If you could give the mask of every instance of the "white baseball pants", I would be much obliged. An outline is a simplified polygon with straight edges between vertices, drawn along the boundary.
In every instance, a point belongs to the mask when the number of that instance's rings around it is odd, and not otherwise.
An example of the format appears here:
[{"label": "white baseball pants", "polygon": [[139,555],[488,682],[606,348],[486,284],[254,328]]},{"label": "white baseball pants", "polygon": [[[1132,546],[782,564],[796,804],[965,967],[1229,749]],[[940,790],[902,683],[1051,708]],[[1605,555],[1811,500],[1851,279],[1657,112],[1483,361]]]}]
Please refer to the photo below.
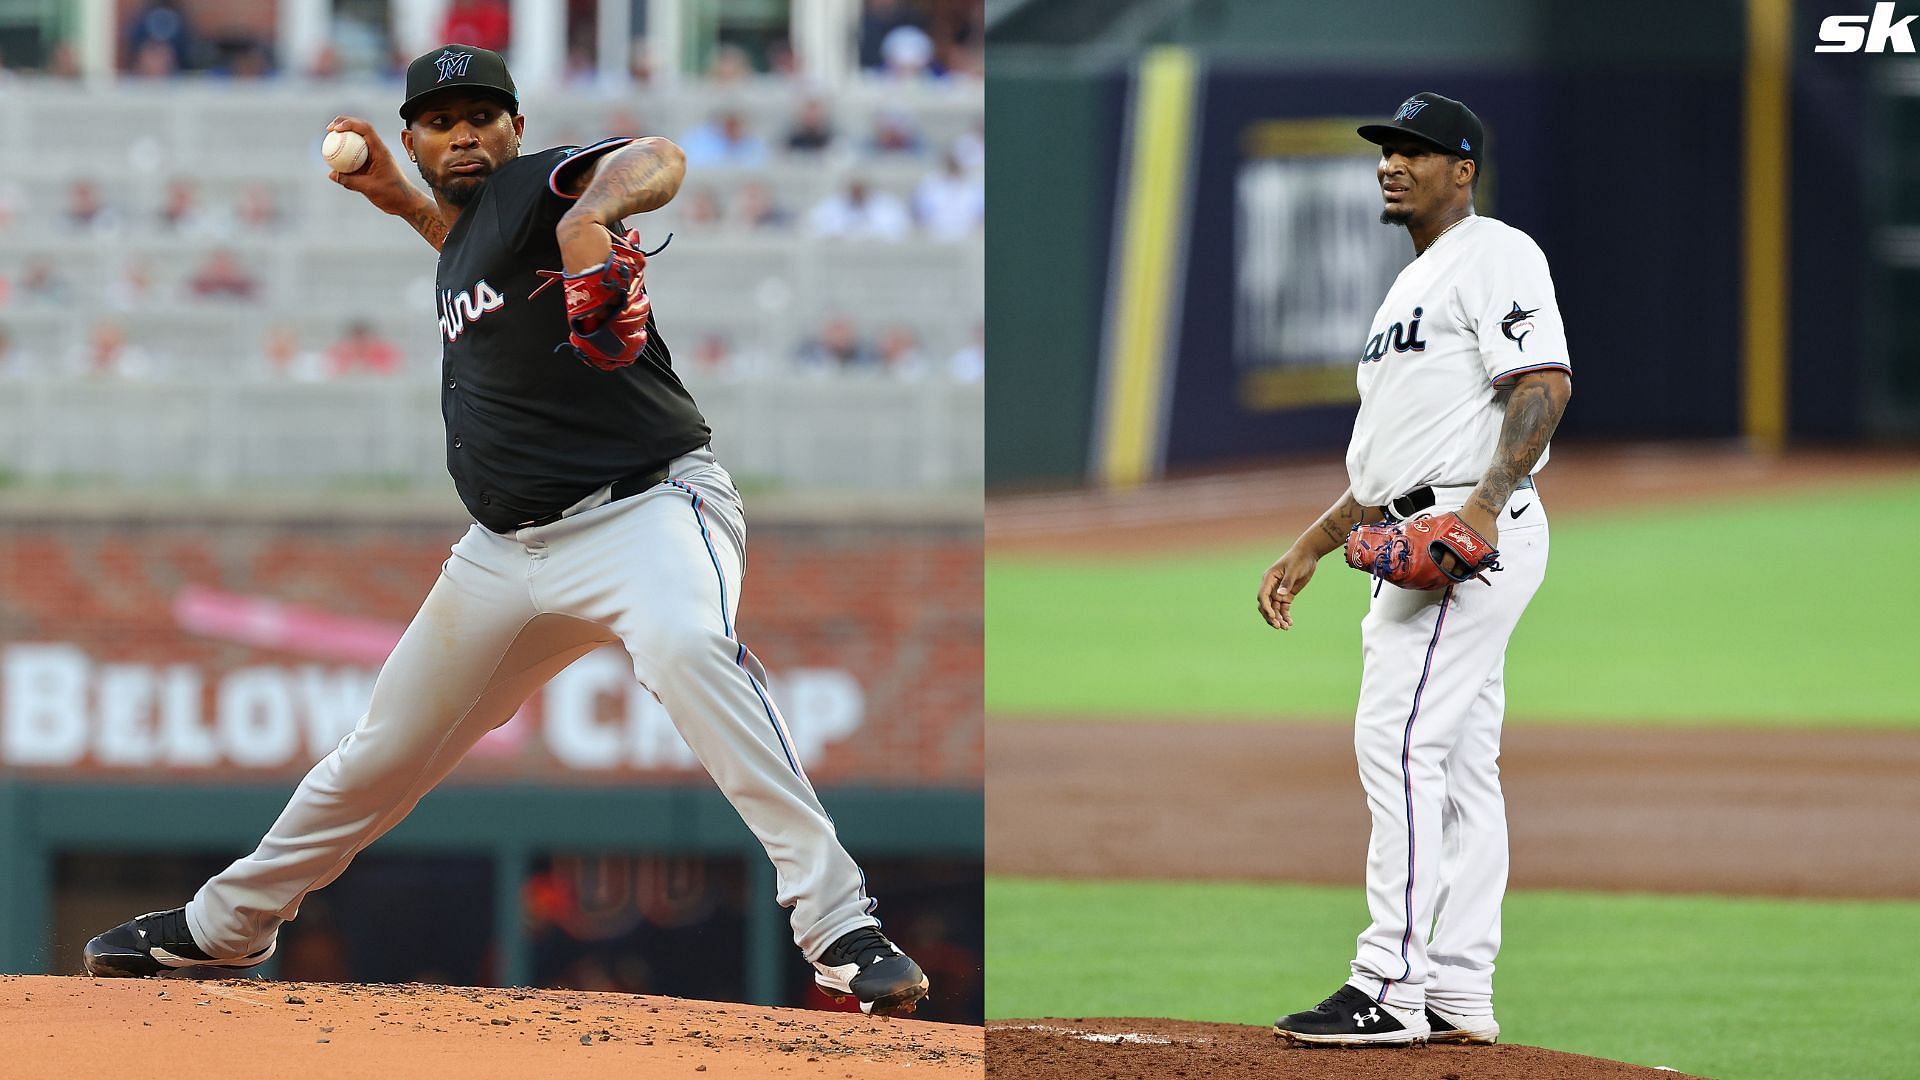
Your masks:
[{"label": "white baseball pants", "polygon": [[[1430,1004],[1452,1017],[1492,1013],[1492,981],[1508,867],[1507,828],[1497,761],[1504,708],[1504,656],[1510,636],[1545,575],[1549,532],[1545,511],[1533,489],[1521,489],[1508,501],[1497,540],[1502,570],[1440,592],[1404,590],[1384,584],[1362,624],[1364,668],[1355,731],[1356,756],[1372,819],[1367,871],[1367,896],[1372,923],[1359,937],[1350,983],[1387,1004],[1411,1010]],[[1431,513],[1458,509],[1472,488],[1442,489]]]},{"label": "white baseball pants", "polygon": [[765,848],[776,869],[778,903],[790,908],[794,940],[810,960],[848,930],[876,923],[861,870],[842,846],[794,752],[792,740],[766,689],[764,671],[734,632],[745,559],[745,524],[739,495],[726,472],[704,448],[674,461],[667,482],[611,504],[605,488],[558,522],[501,535],[475,524],[453,548],[441,575],[377,677],[369,710],[354,730],[307,774],[257,849],[205,883],[185,909],[196,942],[212,956],[241,956],[264,948],[309,893],[337,879],[354,856],[402,820],[486,732],[506,722],[530,695],[571,662],[600,646],[619,640],[630,654],[636,678],[663,703],[683,738]]}]

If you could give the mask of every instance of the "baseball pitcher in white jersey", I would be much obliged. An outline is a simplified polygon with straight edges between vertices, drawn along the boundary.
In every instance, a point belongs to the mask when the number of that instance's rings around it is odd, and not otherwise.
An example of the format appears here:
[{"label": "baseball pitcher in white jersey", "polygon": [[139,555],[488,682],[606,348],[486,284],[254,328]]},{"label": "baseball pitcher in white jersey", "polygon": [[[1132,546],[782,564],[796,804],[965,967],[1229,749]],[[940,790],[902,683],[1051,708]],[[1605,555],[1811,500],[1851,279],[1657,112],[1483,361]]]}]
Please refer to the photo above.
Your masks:
[{"label": "baseball pitcher in white jersey", "polygon": [[[1497,1037],[1492,984],[1508,865],[1506,820],[1497,764],[1504,705],[1504,653],[1514,628],[1543,579],[1548,553],[1549,523],[1532,476],[1548,461],[1547,445],[1571,395],[1569,351],[1546,259],[1527,234],[1471,209],[1485,146],[1481,121],[1461,102],[1424,91],[1403,102],[1390,123],[1362,126],[1358,134],[1382,148],[1376,174],[1383,201],[1382,222],[1407,228],[1415,251],[1373,319],[1358,360],[1360,405],[1346,459],[1350,489],[1267,570],[1257,595],[1261,614],[1276,629],[1292,628],[1292,607],[1323,556],[1339,547],[1378,580],[1362,629],[1363,673],[1356,716],[1355,749],[1372,820],[1366,879],[1370,917],[1345,984],[1318,1007],[1279,1018],[1275,1034],[1302,1045],[1387,1046],[1426,1042],[1493,1043]],[[1422,584],[1405,576],[1409,563],[1447,563],[1437,535],[1451,535],[1485,558]],[[1361,534],[1385,539],[1356,559]]]}]

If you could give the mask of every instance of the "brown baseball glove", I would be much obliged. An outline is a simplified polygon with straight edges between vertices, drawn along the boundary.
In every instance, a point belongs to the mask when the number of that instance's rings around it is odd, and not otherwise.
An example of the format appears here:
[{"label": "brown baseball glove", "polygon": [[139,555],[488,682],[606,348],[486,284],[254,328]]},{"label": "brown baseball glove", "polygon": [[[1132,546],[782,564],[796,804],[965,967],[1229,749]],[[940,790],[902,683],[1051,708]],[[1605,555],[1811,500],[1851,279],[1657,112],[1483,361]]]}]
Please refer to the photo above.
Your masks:
[{"label": "brown baseball glove", "polygon": [[1375,596],[1382,581],[1401,588],[1419,590],[1443,589],[1475,577],[1489,585],[1483,574],[1499,570],[1498,550],[1462,521],[1455,511],[1403,521],[1390,521],[1353,527],[1346,541],[1345,554],[1348,565],[1370,573],[1376,579]]}]

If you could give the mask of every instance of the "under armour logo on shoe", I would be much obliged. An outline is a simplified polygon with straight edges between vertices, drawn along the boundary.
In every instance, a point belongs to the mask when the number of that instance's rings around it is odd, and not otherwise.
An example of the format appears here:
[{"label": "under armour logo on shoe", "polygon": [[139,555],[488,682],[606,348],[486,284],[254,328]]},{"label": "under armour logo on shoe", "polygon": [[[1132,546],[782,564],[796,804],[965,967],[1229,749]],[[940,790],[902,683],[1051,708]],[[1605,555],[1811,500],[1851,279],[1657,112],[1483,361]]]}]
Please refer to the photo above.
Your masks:
[{"label": "under armour logo on shoe", "polygon": [[1357,1013],[1353,1014],[1353,1016],[1356,1026],[1363,1027],[1372,1022],[1377,1022],[1380,1018],[1379,1014],[1377,1009],[1371,1008],[1365,1014]]}]

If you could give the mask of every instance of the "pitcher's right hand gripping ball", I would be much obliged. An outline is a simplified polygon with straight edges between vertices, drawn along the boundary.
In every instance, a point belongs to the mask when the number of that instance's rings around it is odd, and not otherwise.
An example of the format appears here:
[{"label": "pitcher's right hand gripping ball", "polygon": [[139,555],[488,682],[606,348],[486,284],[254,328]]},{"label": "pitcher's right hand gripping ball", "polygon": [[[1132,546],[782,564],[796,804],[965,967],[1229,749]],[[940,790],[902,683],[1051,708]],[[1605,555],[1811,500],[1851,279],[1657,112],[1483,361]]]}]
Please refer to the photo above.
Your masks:
[{"label": "pitcher's right hand gripping ball", "polygon": [[562,283],[568,315],[569,334],[567,346],[584,362],[608,372],[629,365],[637,359],[648,341],[647,323],[651,308],[644,284],[645,253],[640,249],[637,230],[629,230],[624,237],[614,236],[607,261],[576,275],[544,270],[535,272],[546,280],[528,296],[533,297],[557,280]]},{"label": "pitcher's right hand gripping ball", "polygon": [[1354,526],[1347,539],[1344,553],[1349,566],[1368,572],[1376,579],[1375,595],[1382,581],[1407,589],[1424,590],[1442,589],[1474,577],[1489,585],[1483,573],[1499,570],[1498,550],[1452,512],[1404,521]]}]

